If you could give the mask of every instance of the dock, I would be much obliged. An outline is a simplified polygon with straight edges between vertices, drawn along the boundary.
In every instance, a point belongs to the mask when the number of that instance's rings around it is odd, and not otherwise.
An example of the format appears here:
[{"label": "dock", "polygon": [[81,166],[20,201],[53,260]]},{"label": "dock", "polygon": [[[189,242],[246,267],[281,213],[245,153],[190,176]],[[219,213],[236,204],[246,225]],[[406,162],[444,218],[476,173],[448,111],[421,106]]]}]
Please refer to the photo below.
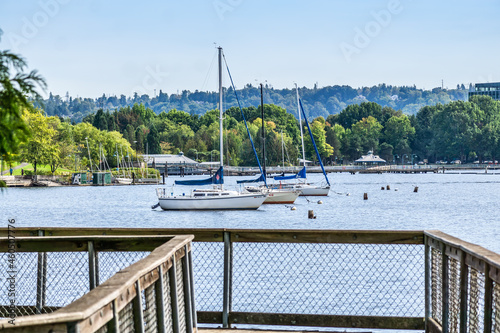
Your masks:
[{"label": "dock", "polygon": [[14,276],[15,282],[11,287],[17,296],[13,304],[6,291],[0,297],[0,328],[9,332],[124,332],[220,333],[237,330],[243,332],[279,332],[289,327],[290,331],[327,330],[334,328],[347,332],[354,328],[368,331],[373,329],[420,330],[428,332],[497,332],[500,328],[500,255],[438,231],[284,230],[206,229],[59,228],[17,228],[13,239],[11,230],[4,228],[0,230],[0,246],[3,266],[13,254],[15,270],[0,270],[2,281]]}]

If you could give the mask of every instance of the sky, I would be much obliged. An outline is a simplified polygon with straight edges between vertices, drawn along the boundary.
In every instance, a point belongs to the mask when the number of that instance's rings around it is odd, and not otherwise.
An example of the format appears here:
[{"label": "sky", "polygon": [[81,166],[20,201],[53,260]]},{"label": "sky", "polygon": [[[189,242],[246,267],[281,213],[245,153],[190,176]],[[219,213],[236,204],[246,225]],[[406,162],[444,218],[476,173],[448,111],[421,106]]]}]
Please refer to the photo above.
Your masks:
[{"label": "sky", "polygon": [[190,0],[186,1],[158,0],[135,1],[124,0],[0,0],[0,27],[3,31],[0,42],[0,50],[8,49],[22,55],[28,62],[29,69],[37,69],[48,82],[48,90],[54,94],[96,98],[103,95],[130,96],[135,92],[152,96],[160,90],[169,94],[184,90],[217,91],[216,46],[222,47],[237,89],[249,84],[266,82],[275,88],[292,88],[296,82],[301,87],[348,85],[354,87],[371,86],[383,83],[391,85],[415,85],[419,88],[428,89],[441,86],[455,88],[457,84],[500,81],[500,34],[500,2],[496,0],[469,1],[457,0],[369,0],[342,1],[330,0]]}]

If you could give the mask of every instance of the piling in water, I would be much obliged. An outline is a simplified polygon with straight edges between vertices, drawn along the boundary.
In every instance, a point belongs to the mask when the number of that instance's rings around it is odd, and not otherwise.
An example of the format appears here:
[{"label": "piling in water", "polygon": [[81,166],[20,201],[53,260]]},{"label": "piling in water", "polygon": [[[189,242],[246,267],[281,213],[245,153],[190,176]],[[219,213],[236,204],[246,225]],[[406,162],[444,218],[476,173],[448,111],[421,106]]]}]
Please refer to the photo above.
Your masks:
[{"label": "piling in water", "polygon": [[308,218],[311,219],[315,219],[316,217],[314,214],[313,210],[309,210],[308,213]]},{"label": "piling in water", "polygon": [[414,189],[414,191],[412,192],[417,193],[418,191],[418,186],[415,186]]},{"label": "piling in water", "polygon": [[388,184],[386,187],[386,190],[390,190],[390,186]]},{"label": "piling in water", "polygon": [[368,194],[366,193],[364,193],[364,197],[363,195],[364,200],[368,200]]}]

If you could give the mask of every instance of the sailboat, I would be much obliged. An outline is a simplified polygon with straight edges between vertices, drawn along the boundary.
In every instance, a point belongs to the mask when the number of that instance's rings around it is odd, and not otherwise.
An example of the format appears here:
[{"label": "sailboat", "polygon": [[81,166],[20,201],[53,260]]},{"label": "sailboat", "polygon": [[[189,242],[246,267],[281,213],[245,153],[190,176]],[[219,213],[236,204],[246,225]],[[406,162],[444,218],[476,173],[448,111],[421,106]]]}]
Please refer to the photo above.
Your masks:
[{"label": "sailboat", "polygon": [[[122,175],[118,175],[118,173],[115,179],[116,182],[120,184],[124,184],[128,185],[132,184],[133,180],[132,178],[125,174],[126,165],[126,161],[123,157],[123,152],[122,147],[120,147],[121,151],[121,155],[119,154],[117,145],[116,144],[116,149],[117,167],[117,171],[119,171],[121,164],[121,168],[123,172],[123,174]],[[120,163],[120,161],[121,160],[124,162]]]},{"label": "sailboat", "polygon": [[224,180],[223,173],[223,106],[222,83],[222,48],[218,46],[219,78],[219,114],[220,146],[220,166],[217,172],[211,177],[207,179],[195,180],[176,180],[174,184],[183,185],[207,185],[211,184],[215,187],[211,189],[195,189],[187,194],[183,193],[180,195],[172,193],[166,193],[165,188],[157,188],[158,204],[163,210],[225,210],[248,209],[258,209],[266,199],[267,194],[260,191],[255,193],[230,190],[223,189]]},{"label": "sailboat", "polygon": [[[264,202],[264,204],[291,204],[295,202],[301,191],[291,188],[284,188],[268,186],[267,182],[266,169],[265,140],[264,106],[263,103],[263,87],[261,83],[260,87],[261,89],[261,97],[262,133],[262,146],[263,162],[261,172],[261,176],[255,180],[250,182],[263,181],[265,185],[257,186],[246,186],[245,189],[250,192],[255,192],[264,191],[268,193],[268,196]],[[260,163],[257,155],[254,149],[255,156],[258,162],[260,169]],[[241,109],[242,116],[245,121],[245,126],[247,126],[245,117]],[[247,127],[247,131],[253,147],[253,143]],[[244,183],[249,181],[245,180],[241,180],[237,183]]]},{"label": "sailboat", "polygon": [[[301,196],[327,196],[330,189],[330,183],[327,176],[318,151],[310,128],[299,97],[297,85],[295,83],[296,90],[298,110],[302,149],[302,157],[303,167],[297,174],[288,176],[278,176],[273,178],[279,181],[296,179],[296,183],[284,183],[280,185],[285,188],[292,188],[301,191]],[[304,118],[310,137],[314,147],[326,181],[326,183],[318,185],[312,184],[307,182],[305,153],[302,122],[302,114]]]}]

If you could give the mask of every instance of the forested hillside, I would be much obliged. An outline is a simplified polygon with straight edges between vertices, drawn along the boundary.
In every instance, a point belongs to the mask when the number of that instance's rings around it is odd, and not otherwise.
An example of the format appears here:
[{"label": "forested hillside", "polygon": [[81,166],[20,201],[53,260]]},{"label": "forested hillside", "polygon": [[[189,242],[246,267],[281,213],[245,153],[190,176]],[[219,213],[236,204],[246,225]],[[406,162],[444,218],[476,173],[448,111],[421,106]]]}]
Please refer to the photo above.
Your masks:
[{"label": "forested hillside", "polygon": [[[333,86],[308,88],[304,87],[300,88],[300,94],[309,117],[314,118],[321,116],[326,118],[330,115],[339,113],[349,105],[365,102],[375,102],[383,107],[387,106],[409,115],[415,114],[424,106],[448,103],[454,101],[467,99],[467,88],[463,85],[457,85],[456,89],[447,89],[435,88],[431,90],[424,90],[406,86],[399,87],[382,84],[372,87],[365,87],[356,89],[349,86]],[[218,98],[218,92],[191,91],[185,90],[181,93],[168,95],[160,90],[158,96],[152,97],[145,95],[140,96],[136,94],[130,98],[124,95],[118,96],[104,96],[96,99],[88,98],[52,95],[44,101],[44,105],[38,104],[36,106],[43,108],[47,115],[66,117],[77,123],[90,114],[95,113],[98,109],[111,110],[136,104],[141,104],[158,114],[163,111],[167,112],[173,109],[184,111],[192,115],[202,115],[209,110],[215,109]],[[264,99],[266,103],[276,105],[296,115],[296,100],[295,89],[275,89],[268,85],[264,91]],[[260,102],[260,89],[249,84],[236,92],[243,107],[258,106]],[[225,90],[225,109],[238,105],[233,90],[230,88]]]}]

